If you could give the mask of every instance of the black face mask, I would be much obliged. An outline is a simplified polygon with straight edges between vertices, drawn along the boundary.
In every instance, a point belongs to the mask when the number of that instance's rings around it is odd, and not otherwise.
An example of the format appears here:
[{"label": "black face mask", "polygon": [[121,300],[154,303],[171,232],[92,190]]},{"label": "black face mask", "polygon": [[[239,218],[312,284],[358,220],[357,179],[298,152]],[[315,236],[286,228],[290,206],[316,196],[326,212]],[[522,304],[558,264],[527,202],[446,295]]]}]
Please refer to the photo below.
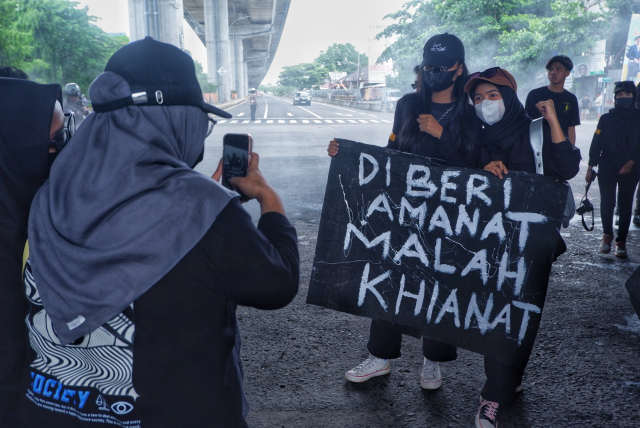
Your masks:
[{"label": "black face mask", "polygon": [[[441,72],[438,73],[435,68],[432,70],[424,73],[424,81],[426,85],[430,88],[432,92],[439,92],[449,88],[455,83],[453,79],[457,72],[457,70]],[[435,73],[432,72],[436,71]]]},{"label": "black face mask", "polygon": [[627,109],[632,107],[634,103],[634,99],[632,97],[630,98],[616,98],[615,101],[615,108],[623,109]]}]

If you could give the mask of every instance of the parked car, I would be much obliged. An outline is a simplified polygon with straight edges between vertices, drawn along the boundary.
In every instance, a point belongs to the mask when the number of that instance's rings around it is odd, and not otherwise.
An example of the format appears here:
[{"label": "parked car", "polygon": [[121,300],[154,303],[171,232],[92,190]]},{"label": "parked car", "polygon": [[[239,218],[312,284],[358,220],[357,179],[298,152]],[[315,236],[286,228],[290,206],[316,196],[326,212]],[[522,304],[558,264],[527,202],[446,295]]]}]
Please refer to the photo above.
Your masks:
[{"label": "parked car", "polygon": [[310,95],[306,92],[296,92],[294,97],[293,104],[294,105],[300,105],[302,104],[311,105],[311,99]]}]

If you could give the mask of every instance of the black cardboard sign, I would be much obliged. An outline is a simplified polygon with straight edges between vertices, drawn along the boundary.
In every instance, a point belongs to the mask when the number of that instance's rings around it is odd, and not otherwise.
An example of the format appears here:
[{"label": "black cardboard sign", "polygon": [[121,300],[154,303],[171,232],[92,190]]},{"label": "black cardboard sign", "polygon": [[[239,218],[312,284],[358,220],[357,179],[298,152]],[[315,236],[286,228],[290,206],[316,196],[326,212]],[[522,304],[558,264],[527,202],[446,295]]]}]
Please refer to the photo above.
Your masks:
[{"label": "black cardboard sign", "polygon": [[502,180],[485,171],[475,169],[443,166],[431,159],[341,139],[339,154],[332,159],[325,197],[307,303],[374,319],[381,319],[420,330],[425,336],[483,354],[516,366],[523,365],[531,349],[538,328],[567,195],[567,184],[543,176],[512,171]]}]

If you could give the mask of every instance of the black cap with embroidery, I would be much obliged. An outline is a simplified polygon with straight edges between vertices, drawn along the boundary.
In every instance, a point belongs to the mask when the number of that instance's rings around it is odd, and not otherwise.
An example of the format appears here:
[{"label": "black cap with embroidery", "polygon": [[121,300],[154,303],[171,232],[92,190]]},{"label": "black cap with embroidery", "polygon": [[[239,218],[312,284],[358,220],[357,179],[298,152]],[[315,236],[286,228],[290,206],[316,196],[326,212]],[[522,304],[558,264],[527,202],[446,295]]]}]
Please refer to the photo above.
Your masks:
[{"label": "black cap with embroidery", "polygon": [[451,68],[456,62],[465,60],[465,51],[462,41],[457,37],[447,33],[432,36],[425,44],[423,52],[423,60],[420,67],[428,65]]},{"label": "black cap with embroidery", "polygon": [[104,71],[118,74],[128,83],[132,92],[132,96],[101,105],[93,103],[93,110],[99,113],[111,111],[133,105],[144,106],[174,106],[179,105],[200,107],[204,111],[225,118],[232,118],[231,114],[204,102],[202,91],[196,76],[194,62],[190,56],[175,46],[157,41],[150,37],[130,43],[117,51],[108,61]]},{"label": "black cap with embroidery", "polygon": [[620,91],[622,91],[634,94],[636,93],[636,87],[633,81],[627,80],[629,81],[623,81],[615,82],[615,85],[614,94]]}]

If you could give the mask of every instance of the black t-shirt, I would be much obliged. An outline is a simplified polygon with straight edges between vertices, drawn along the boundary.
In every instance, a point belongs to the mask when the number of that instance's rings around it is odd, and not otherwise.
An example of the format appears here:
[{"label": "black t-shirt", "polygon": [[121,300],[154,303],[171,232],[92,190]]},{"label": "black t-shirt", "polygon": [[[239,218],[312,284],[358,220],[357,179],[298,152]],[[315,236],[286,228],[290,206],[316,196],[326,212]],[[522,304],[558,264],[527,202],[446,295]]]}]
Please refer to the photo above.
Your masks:
[{"label": "black t-shirt", "polygon": [[224,428],[247,427],[244,417],[249,408],[244,403],[240,357],[240,337],[235,314],[236,304],[264,309],[276,309],[287,305],[297,293],[299,278],[299,261],[296,232],[285,217],[277,213],[265,213],[255,228],[250,217],[237,200],[232,200],[220,214],[201,241],[165,276],[119,315],[74,346],[61,346],[52,341],[45,314],[27,267],[25,286],[32,307],[28,322],[32,348],[22,382],[21,416],[24,428],[58,427],[81,428],[116,426],[131,428],[219,427]]},{"label": "black t-shirt", "polygon": [[565,136],[569,136],[568,128],[580,125],[580,115],[578,101],[575,95],[566,90],[559,93],[552,91],[545,86],[530,91],[527,97],[525,105],[525,109],[528,115],[533,119],[542,117],[539,111],[535,106],[538,102],[542,101],[553,100],[559,123]]}]

